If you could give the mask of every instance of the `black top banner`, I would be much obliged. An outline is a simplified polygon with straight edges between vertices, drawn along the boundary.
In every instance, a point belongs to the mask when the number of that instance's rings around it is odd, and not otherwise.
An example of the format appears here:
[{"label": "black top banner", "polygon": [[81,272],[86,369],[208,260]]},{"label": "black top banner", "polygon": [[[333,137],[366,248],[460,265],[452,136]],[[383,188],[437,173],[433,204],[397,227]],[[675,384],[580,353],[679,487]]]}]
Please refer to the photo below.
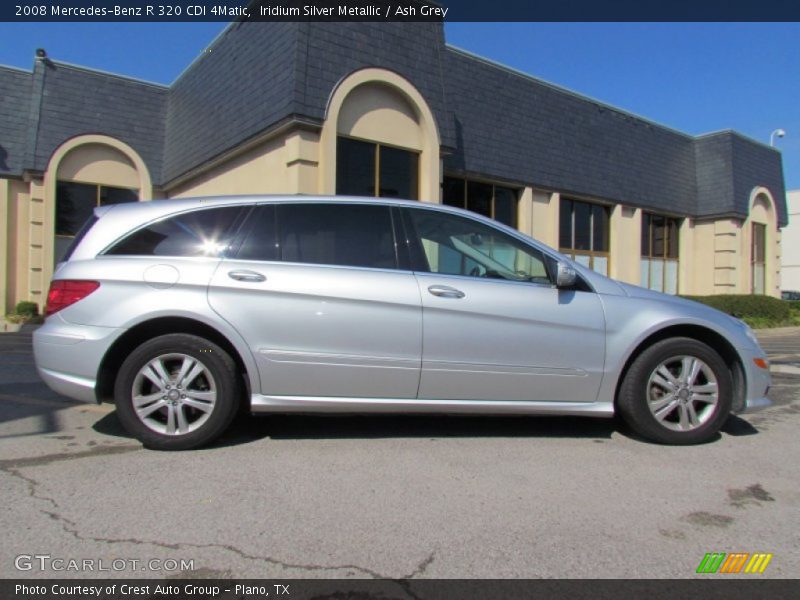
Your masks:
[{"label": "black top banner", "polygon": [[12,22],[109,21],[146,22],[239,21],[335,21],[506,22],[522,21],[555,22],[629,22],[644,21],[697,22],[800,21],[800,2],[793,0],[673,0],[667,2],[644,2],[640,0],[561,0],[555,1],[515,0],[194,0],[13,0],[0,5],[0,20]]}]

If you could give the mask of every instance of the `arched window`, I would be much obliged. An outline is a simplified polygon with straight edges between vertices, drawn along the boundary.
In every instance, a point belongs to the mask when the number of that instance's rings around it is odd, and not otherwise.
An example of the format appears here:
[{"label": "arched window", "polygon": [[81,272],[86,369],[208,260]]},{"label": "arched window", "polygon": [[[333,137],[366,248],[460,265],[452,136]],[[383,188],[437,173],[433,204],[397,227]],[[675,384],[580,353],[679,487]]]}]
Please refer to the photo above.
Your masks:
[{"label": "arched window", "polygon": [[332,194],[412,198],[430,202],[440,202],[440,179],[441,161],[438,129],[432,113],[424,98],[412,84],[396,73],[381,68],[363,68],[342,79],[332,92],[328,104],[326,118],[320,137],[319,189],[322,194]]},{"label": "arched window", "polygon": [[419,198],[419,164],[422,145],[420,127],[414,109],[398,91],[386,84],[370,82],[358,86],[347,95],[338,116],[337,131],[336,194],[414,199]]},{"label": "arched window", "polygon": [[140,176],[136,167],[130,159],[119,150],[101,143],[86,143],[69,150],[61,159],[57,167],[55,187],[55,213],[54,232],[55,236],[54,263],[58,263],[72,240],[92,214],[94,208],[105,205],[139,201],[140,197]]},{"label": "arched window", "polygon": [[769,199],[764,193],[758,193],[754,199],[750,213],[750,283],[750,293],[763,295],[767,293],[768,243],[768,229],[767,224],[771,211],[771,204]]}]

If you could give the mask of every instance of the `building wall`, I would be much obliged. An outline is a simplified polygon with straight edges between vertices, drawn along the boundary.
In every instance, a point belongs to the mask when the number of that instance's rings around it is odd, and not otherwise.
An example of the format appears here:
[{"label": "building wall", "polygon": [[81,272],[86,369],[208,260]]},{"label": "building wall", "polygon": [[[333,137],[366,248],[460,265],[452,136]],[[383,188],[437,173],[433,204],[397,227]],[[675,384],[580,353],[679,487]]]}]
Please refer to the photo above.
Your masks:
[{"label": "building wall", "polygon": [[800,291],[800,190],[792,190],[787,193],[787,200],[789,216],[789,225],[783,229],[782,236],[781,277],[781,290],[789,290]]},{"label": "building wall", "polygon": [[[559,244],[559,210],[561,194],[575,195],[575,190],[549,187],[544,180],[534,184],[505,178],[500,174],[474,172],[456,156],[441,157],[440,125],[425,97],[409,80],[394,72],[376,68],[356,69],[333,88],[321,125],[292,121],[271,129],[188,170],[161,188],[154,189],[149,167],[135,149],[114,136],[91,134],[69,137],[52,151],[43,171],[0,180],[0,284],[0,315],[22,300],[33,300],[42,307],[53,268],[56,200],[56,185],[59,180],[126,187],[138,190],[141,202],[159,196],[179,198],[195,196],[247,194],[334,194],[336,189],[336,136],[344,135],[408,149],[419,154],[419,198],[423,201],[441,203],[441,183],[446,169],[450,173],[456,164],[459,176],[490,181],[519,189],[517,224],[521,231],[557,249]],[[781,261],[800,270],[800,249],[793,245],[782,251],[780,230],[781,206],[766,187],[754,187],[749,193],[748,217],[733,216],[681,219],[678,293],[699,295],[751,292],[750,250],[752,222],[767,225],[767,294],[779,295]],[[623,185],[619,196],[597,198],[587,194],[578,197],[610,206],[609,275],[627,283],[640,284],[641,262],[642,208],[630,201]],[[456,121],[456,138],[478,141],[477,131],[460,130]],[[706,145],[729,148],[728,140],[713,138]],[[548,153],[548,140],[526,140],[541,145],[538,154]],[[711,193],[710,180],[704,182],[704,193]],[[800,236],[792,233],[784,238],[792,242]],[[798,213],[800,199],[796,199],[793,210]]]},{"label": "building wall", "polygon": [[0,243],[0,317],[13,310],[16,304],[21,301],[32,300],[40,303],[41,299],[31,293],[35,290],[40,290],[41,286],[36,280],[40,266],[36,261],[40,258],[42,239],[39,230],[42,224],[35,219],[35,207],[39,204],[31,201],[31,185],[21,180],[0,178]]},{"label": "building wall", "polygon": [[312,194],[317,192],[317,174],[319,134],[308,131],[289,131],[274,136],[210,169],[166,190],[168,197],[184,197],[218,195],[263,194],[294,194],[301,193]]},{"label": "building wall", "polygon": [[35,104],[29,129],[32,140],[28,149],[29,157],[23,168],[44,171],[55,152],[68,140],[89,134],[101,134],[120,141],[135,150],[146,165],[152,181],[160,182],[165,140],[165,119],[169,89],[165,87],[124,77],[115,76],[49,60],[36,60],[32,80]]},{"label": "building wall", "polygon": [[0,316],[10,312],[19,301],[34,301],[42,309],[45,303],[48,285],[53,273],[55,243],[56,186],[58,181],[64,181],[138,189],[139,201],[151,200],[153,191],[149,173],[141,157],[127,145],[113,138],[94,134],[72,138],[57,148],[43,173],[30,173],[24,178],[0,178],[0,295]]}]

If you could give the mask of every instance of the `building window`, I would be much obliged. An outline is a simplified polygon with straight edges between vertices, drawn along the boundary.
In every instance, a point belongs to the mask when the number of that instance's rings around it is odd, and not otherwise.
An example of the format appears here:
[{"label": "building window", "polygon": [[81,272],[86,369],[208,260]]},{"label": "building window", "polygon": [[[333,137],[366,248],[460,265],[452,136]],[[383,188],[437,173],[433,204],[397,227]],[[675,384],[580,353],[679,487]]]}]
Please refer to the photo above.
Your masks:
[{"label": "building window", "polygon": [[517,227],[517,212],[518,192],[514,189],[493,184],[452,177],[445,177],[443,184],[443,204],[463,208],[493,219],[512,227]]},{"label": "building window", "polygon": [[642,217],[641,260],[641,285],[646,288],[671,294],[678,294],[679,235],[680,220],[660,215],[644,213]]},{"label": "building window", "polygon": [[418,183],[419,153],[386,145],[339,136],[337,140],[337,158],[336,194],[361,196],[418,199]]},{"label": "building window", "polygon": [[752,223],[751,248],[751,292],[754,294],[765,294],[766,288],[766,225],[759,223]]},{"label": "building window", "polygon": [[559,231],[559,241],[560,251],[582,264],[604,275],[608,275],[609,247],[609,208],[601,205],[566,198],[562,198],[560,202]]},{"label": "building window", "polygon": [[138,191],[133,189],[99,185],[59,181],[56,186],[55,255],[56,262],[60,261],[70,243],[86,221],[90,218],[95,207],[104,205],[138,201]]}]

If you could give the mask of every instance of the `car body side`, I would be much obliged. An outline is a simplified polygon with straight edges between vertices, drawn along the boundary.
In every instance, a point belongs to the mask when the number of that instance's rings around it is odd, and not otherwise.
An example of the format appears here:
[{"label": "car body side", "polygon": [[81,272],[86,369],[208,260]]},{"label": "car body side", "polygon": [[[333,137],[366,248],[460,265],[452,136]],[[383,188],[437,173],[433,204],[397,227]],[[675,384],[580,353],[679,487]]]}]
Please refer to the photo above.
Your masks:
[{"label": "car body side", "polygon": [[[764,355],[744,325],[729,316],[701,304],[617,282],[592,271],[514,229],[466,211],[431,204],[423,208],[460,214],[501,230],[556,261],[569,263],[594,292],[559,290],[559,294],[594,293],[600,301],[605,322],[605,356],[602,377],[594,403],[539,402],[447,401],[420,398],[370,403],[340,397],[335,404],[295,398],[275,399],[262,384],[255,354],[239,331],[215,311],[208,299],[208,289],[214,273],[224,259],[195,257],[126,257],[103,256],[103,251],[136,227],[173,215],[206,207],[274,202],[377,202],[373,199],[297,197],[277,198],[235,197],[223,199],[157,201],[135,206],[118,205],[97,210],[103,226],[93,228],[75,248],[70,261],[59,264],[53,279],[78,279],[102,281],[102,293],[91,296],[47,318],[46,323],[34,333],[34,348],[38,371],[51,388],[67,396],[89,402],[110,399],[109,379],[114,377],[115,356],[124,358],[130,344],[153,332],[172,327],[185,332],[213,332],[214,339],[228,344],[247,379],[252,409],[264,411],[311,411],[364,412],[399,409],[409,412],[491,412],[612,415],[619,384],[632,360],[643,348],[668,335],[694,337],[717,350],[732,370],[737,388],[732,411],[743,412],[768,406],[766,395],[770,382],[768,371],[755,367],[753,360]],[[420,203],[376,200],[385,205],[420,208]],[[177,278],[166,265],[177,266]]]}]

